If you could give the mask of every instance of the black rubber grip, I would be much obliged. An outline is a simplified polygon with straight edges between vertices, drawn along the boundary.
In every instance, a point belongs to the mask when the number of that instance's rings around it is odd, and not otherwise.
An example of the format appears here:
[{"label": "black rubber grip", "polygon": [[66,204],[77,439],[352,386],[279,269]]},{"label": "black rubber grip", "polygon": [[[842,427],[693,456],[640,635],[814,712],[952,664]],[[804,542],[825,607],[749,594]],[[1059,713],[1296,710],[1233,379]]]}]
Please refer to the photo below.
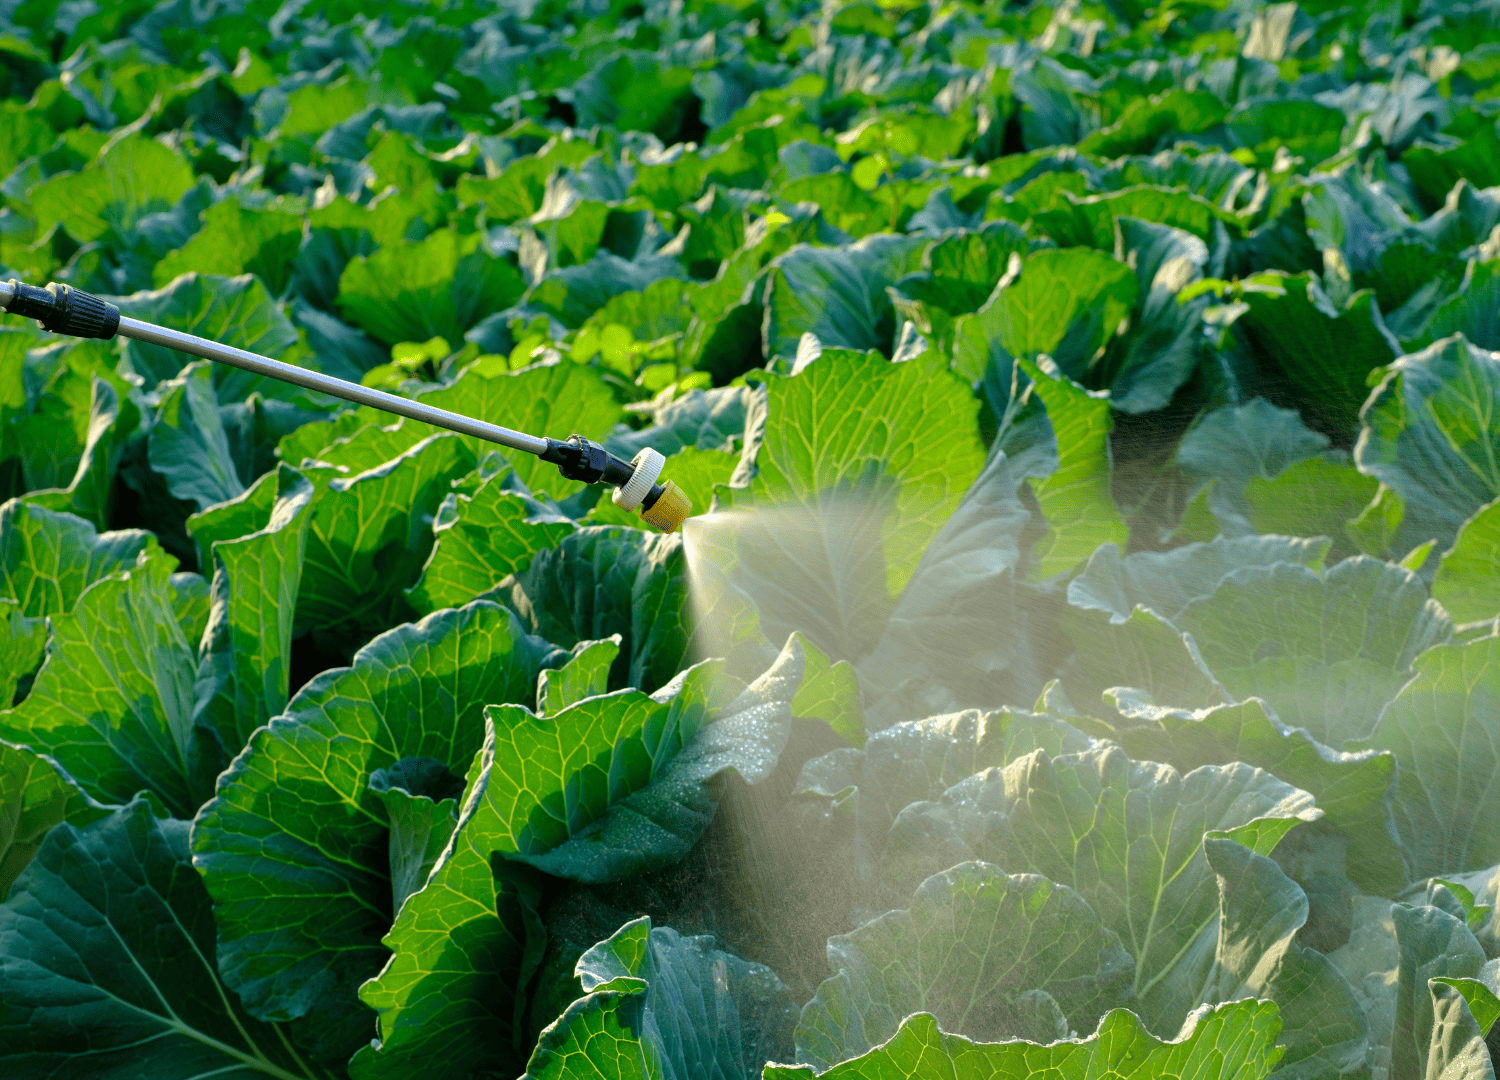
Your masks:
[{"label": "black rubber grip", "polygon": [[15,295],[6,309],[9,313],[37,319],[46,331],[83,338],[109,339],[115,336],[121,316],[118,308],[96,296],[55,282],[46,289],[17,282]]}]

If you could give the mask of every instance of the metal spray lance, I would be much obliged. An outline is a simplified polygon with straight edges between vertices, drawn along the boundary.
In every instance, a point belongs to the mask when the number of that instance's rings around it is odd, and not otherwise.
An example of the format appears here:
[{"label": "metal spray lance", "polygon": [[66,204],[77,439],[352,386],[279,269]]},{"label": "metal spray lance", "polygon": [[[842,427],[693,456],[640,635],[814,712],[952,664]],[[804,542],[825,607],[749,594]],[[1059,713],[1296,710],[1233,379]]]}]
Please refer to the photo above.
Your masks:
[{"label": "metal spray lance", "polygon": [[0,283],[0,311],[35,319],[48,332],[83,338],[110,339],[118,335],[194,355],[370,407],[532,454],[557,466],[564,477],[590,484],[603,483],[614,486],[613,501],[624,510],[639,509],[644,522],[664,532],[675,532],[691,512],[690,499],[671,481],[657,483],[666,459],[654,449],[643,449],[628,463],[578,433],[561,440],[527,434],[178,331],[123,316],[117,307],[96,296],[56,282],[41,288],[13,280]]}]

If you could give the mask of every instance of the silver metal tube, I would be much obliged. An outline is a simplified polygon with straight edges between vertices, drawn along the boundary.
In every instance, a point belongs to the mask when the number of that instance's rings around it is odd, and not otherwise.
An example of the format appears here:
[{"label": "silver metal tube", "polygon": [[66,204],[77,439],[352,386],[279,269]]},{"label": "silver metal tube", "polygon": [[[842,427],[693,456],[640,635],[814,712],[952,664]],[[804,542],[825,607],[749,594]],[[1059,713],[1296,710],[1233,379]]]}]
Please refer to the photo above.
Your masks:
[{"label": "silver metal tube", "polygon": [[16,293],[16,284],[14,279],[0,282],[0,310],[4,310],[14,298]]},{"label": "silver metal tube", "polygon": [[[537,455],[544,453],[549,445],[546,439],[471,418],[382,391],[353,383],[195,336],[122,316],[117,330],[120,335],[140,341],[173,349],[263,375],[352,402]],[[0,308],[10,299],[0,292]]]}]

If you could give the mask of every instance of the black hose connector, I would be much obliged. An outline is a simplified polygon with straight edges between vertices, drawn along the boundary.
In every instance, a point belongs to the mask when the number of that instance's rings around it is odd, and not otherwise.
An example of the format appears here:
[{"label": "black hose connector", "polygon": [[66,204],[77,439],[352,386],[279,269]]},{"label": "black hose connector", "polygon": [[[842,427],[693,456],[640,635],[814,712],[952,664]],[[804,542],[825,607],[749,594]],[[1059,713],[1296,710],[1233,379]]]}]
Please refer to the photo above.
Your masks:
[{"label": "black hose connector", "polygon": [[557,465],[561,474],[566,478],[589,484],[605,483],[618,487],[628,482],[634,472],[634,467],[610,453],[602,446],[578,434],[572,434],[566,442],[547,438],[548,449],[538,456],[544,461]]},{"label": "black hose connector", "polygon": [[38,320],[43,329],[53,333],[83,338],[110,339],[116,335],[120,319],[120,309],[96,296],[60,283],[51,283],[45,289],[13,280],[14,295],[6,306],[7,312]]}]

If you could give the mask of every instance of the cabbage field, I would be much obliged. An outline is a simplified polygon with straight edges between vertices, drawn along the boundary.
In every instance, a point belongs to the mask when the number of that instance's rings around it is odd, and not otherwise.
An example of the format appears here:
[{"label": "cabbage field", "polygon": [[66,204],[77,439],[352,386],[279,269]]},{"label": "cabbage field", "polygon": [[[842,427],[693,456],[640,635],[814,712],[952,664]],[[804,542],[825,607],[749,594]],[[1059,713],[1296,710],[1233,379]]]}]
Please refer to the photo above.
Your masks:
[{"label": "cabbage field", "polygon": [[154,322],[539,436],[593,438],[624,459],[654,447],[696,514],[669,535],[534,457],[140,341],[59,338],[14,315],[0,319],[0,1069],[5,1080],[1250,1080],[1494,1080],[1500,994],[1500,1],[1405,0],[0,0],[0,281],[63,282]]}]

